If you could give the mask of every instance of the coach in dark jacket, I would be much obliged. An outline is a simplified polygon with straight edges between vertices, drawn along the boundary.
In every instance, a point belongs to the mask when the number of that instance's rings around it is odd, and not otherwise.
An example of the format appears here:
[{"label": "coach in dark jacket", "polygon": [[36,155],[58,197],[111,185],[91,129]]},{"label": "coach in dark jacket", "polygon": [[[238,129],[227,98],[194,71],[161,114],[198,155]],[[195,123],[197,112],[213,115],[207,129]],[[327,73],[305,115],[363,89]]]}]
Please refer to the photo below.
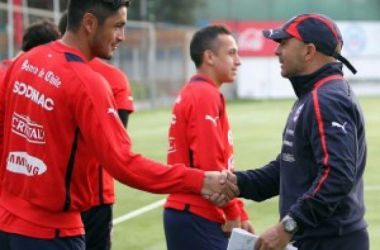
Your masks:
[{"label": "coach in dark jacket", "polygon": [[292,19],[279,29],[263,31],[264,36],[279,43],[275,53],[279,58],[282,76],[290,80],[298,98],[289,115],[283,134],[283,143],[281,152],[276,159],[262,168],[229,174],[229,180],[237,182],[241,197],[261,202],[279,194],[281,222],[261,235],[254,249],[261,250],[268,249],[281,250],[292,238],[299,250],[369,250],[369,242],[364,215],[365,209],[363,199],[363,174],[366,162],[366,148],[364,120],[360,107],[350,86],[343,80],[342,65],[338,60],[342,62],[355,74],[355,69],[340,53],[343,42],[339,29],[331,19],[319,14],[303,14]]}]

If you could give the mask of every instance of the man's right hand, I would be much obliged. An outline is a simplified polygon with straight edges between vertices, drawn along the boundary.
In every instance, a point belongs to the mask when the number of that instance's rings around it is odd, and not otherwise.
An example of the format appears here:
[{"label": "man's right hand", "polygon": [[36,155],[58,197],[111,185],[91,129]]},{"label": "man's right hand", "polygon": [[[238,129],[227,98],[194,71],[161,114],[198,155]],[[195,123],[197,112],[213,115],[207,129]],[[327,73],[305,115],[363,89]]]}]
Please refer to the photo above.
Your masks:
[{"label": "man's right hand", "polygon": [[237,185],[237,179],[236,175],[233,174],[233,172],[226,170],[225,169],[222,173],[227,175],[227,180],[232,183],[236,185]]},{"label": "man's right hand", "polygon": [[230,200],[237,196],[239,192],[236,184],[227,180],[228,176],[228,172],[207,171],[205,173],[205,177],[202,190],[201,191],[202,196],[206,198],[206,199],[210,199],[212,196],[217,195],[219,203],[224,203],[224,205]]},{"label": "man's right hand", "polygon": [[[231,173],[233,172],[226,170],[221,173],[219,172],[206,172],[204,186],[202,190],[202,194],[205,199],[207,199],[214,204],[221,207],[226,205],[228,202],[239,194],[239,190],[237,186],[237,180],[236,176]],[[212,190],[206,187],[206,185],[212,185]],[[216,179],[218,179],[218,183],[215,182]]]},{"label": "man's right hand", "polygon": [[284,226],[282,221],[273,227],[267,230],[262,234],[259,237],[255,245],[255,250],[268,250],[266,249],[275,250],[280,250],[285,248],[290,241],[293,235],[289,233],[284,230]]}]

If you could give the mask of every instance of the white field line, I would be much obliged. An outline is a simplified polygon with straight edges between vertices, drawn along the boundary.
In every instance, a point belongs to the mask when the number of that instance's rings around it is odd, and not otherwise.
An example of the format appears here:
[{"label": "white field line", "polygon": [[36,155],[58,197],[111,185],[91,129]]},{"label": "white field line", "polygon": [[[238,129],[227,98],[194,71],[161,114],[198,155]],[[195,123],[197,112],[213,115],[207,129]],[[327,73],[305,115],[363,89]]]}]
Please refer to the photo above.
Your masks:
[{"label": "white field line", "polygon": [[162,207],[166,200],[167,199],[164,199],[160,200],[151,204],[136,210],[124,215],[113,220],[113,225],[116,225],[123,222],[138,216],[150,211],[157,208],[158,207]]},{"label": "white field line", "polygon": [[[141,215],[155,209],[159,207],[162,207],[166,200],[167,199],[163,199],[146,206],[136,210],[124,215],[117,218],[113,220],[113,225],[116,225],[133,218]],[[374,191],[380,191],[380,186],[368,186],[364,188],[364,190],[369,192]],[[243,200],[245,204],[246,203],[251,203],[251,201],[247,200]],[[275,201],[278,199],[271,199],[268,201]]]}]

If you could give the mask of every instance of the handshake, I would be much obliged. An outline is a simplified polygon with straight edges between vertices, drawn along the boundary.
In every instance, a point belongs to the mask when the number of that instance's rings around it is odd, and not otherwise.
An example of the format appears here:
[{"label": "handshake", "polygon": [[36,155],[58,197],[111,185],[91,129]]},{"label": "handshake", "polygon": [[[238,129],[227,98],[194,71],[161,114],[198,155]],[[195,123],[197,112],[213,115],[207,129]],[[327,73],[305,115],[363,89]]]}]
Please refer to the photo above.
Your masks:
[{"label": "handshake", "polygon": [[237,185],[237,179],[235,175],[231,172],[227,170],[222,171],[224,172],[210,171],[205,172],[205,178],[201,192],[201,195],[206,199],[218,206],[225,206],[228,202],[239,194],[239,189]]}]

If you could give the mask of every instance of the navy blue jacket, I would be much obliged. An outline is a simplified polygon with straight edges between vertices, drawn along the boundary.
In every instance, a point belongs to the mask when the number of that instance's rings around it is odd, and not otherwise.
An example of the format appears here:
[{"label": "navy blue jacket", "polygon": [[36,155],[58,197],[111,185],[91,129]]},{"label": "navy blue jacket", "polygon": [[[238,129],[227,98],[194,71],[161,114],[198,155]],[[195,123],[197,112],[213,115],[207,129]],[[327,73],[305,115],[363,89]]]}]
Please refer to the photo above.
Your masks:
[{"label": "navy blue jacket", "polygon": [[281,152],[276,159],[264,167],[252,170],[236,172],[241,197],[258,201],[262,201],[274,196],[279,195],[280,218],[288,214],[296,220],[301,228],[301,232],[297,234],[295,238],[335,236],[342,235],[367,227],[364,218],[365,209],[363,199],[363,174],[366,162],[366,146],[364,120],[360,107],[350,87],[342,78],[342,67],[340,63],[332,63],[326,65],[312,74],[303,76],[292,77],[290,80],[298,98],[289,114],[283,134],[283,142]]}]

